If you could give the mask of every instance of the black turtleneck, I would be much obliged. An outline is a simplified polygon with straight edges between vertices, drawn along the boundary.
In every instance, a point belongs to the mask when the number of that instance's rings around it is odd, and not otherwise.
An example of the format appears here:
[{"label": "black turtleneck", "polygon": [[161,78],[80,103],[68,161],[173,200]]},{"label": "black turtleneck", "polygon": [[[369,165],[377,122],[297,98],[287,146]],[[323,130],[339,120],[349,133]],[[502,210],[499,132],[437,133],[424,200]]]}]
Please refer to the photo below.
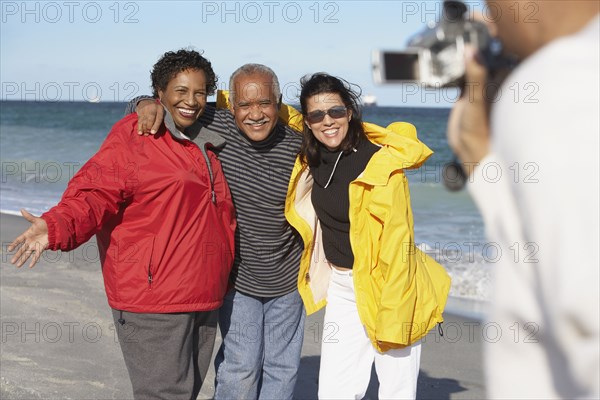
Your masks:
[{"label": "black turtleneck", "polygon": [[[380,148],[364,137],[359,143],[356,149],[340,156],[341,151],[330,151],[320,144],[320,155],[321,161],[318,166],[309,168],[314,180],[311,199],[322,228],[324,253],[328,261],[337,266],[347,268],[353,268],[354,257],[351,249],[349,233],[350,228],[349,215],[349,184],[363,172],[372,156]],[[331,176],[331,181],[327,184]]]}]

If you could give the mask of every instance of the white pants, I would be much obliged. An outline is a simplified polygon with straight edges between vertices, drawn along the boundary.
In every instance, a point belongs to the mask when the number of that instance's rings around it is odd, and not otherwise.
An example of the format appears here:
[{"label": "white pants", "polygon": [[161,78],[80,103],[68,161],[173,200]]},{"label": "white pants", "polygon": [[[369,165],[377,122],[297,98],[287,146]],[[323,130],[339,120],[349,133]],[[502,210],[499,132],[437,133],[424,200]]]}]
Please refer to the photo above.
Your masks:
[{"label": "white pants", "polygon": [[379,383],[379,399],[415,399],[420,360],[421,347],[420,343],[405,348],[391,350],[385,353],[380,353],[373,347],[359,318],[353,284],[352,271],[341,271],[333,267],[327,297],[327,305],[324,320],[318,392],[319,399],[360,399],[364,397],[369,384],[372,366],[374,361]]}]

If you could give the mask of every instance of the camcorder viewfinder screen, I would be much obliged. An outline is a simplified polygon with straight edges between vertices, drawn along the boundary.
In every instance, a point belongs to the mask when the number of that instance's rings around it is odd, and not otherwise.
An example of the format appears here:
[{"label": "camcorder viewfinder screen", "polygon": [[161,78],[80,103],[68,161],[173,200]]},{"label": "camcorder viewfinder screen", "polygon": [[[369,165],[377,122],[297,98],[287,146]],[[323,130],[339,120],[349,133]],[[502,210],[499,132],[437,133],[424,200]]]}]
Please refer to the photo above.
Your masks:
[{"label": "camcorder viewfinder screen", "polygon": [[418,63],[418,54],[414,53],[387,52],[383,53],[383,58],[385,81],[406,81],[419,80]]}]

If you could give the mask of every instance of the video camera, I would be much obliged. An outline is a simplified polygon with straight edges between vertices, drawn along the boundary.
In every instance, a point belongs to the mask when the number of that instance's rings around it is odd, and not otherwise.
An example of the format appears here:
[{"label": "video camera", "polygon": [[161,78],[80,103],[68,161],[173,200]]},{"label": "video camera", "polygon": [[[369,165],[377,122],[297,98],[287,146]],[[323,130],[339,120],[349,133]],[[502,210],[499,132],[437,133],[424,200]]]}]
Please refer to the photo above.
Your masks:
[{"label": "video camera", "polygon": [[[426,28],[409,39],[406,49],[402,52],[374,50],[373,55],[373,74],[375,82],[381,84],[413,82],[432,88],[465,87],[465,71],[464,54],[466,45],[474,46],[478,51],[491,76],[501,76],[499,72],[512,69],[516,64],[516,59],[503,55],[500,41],[492,37],[484,23],[466,18],[467,6],[461,1],[444,0],[441,19],[436,24],[429,24]],[[463,188],[466,183],[467,177],[456,156],[453,161],[445,164],[442,170],[443,183],[449,191],[457,191]]]},{"label": "video camera", "polygon": [[405,51],[388,51],[374,50],[373,55],[373,74],[375,82],[381,84],[412,82],[416,82],[428,87],[440,88],[447,87],[463,87],[465,70],[464,57],[465,45],[472,45],[479,51],[487,68],[492,71],[510,66],[511,61],[502,55],[502,47],[499,41],[491,36],[484,23],[466,18],[467,6],[461,1],[450,1],[446,0],[443,4],[441,19],[436,24],[430,24],[423,30],[410,38]]}]

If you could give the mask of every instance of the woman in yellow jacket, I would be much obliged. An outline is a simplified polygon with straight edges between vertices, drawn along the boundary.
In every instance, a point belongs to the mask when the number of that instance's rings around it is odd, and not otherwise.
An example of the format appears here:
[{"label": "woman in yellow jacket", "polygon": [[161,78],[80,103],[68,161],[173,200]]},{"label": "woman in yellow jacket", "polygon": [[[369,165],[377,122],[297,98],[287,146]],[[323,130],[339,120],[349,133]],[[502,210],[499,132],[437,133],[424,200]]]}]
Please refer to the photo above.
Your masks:
[{"label": "woman in yellow jacket", "polygon": [[441,320],[451,280],[442,267],[415,247],[408,183],[403,169],[417,168],[432,154],[431,150],[417,139],[415,128],[410,124],[394,123],[389,130],[361,121],[357,96],[346,82],[326,74],[319,73],[303,80],[300,100],[304,119],[303,144],[292,175],[286,206],[286,217],[302,236],[305,247],[301,262],[298,286],[309,315],[327,304],[323,330],[332,334],[323,338],[319,382],[319,399],[358,399],[364,396],[370,380],[371,367],[374,361],[380,384],[379,398],[415,398],[420,359],[420,339]]}]

